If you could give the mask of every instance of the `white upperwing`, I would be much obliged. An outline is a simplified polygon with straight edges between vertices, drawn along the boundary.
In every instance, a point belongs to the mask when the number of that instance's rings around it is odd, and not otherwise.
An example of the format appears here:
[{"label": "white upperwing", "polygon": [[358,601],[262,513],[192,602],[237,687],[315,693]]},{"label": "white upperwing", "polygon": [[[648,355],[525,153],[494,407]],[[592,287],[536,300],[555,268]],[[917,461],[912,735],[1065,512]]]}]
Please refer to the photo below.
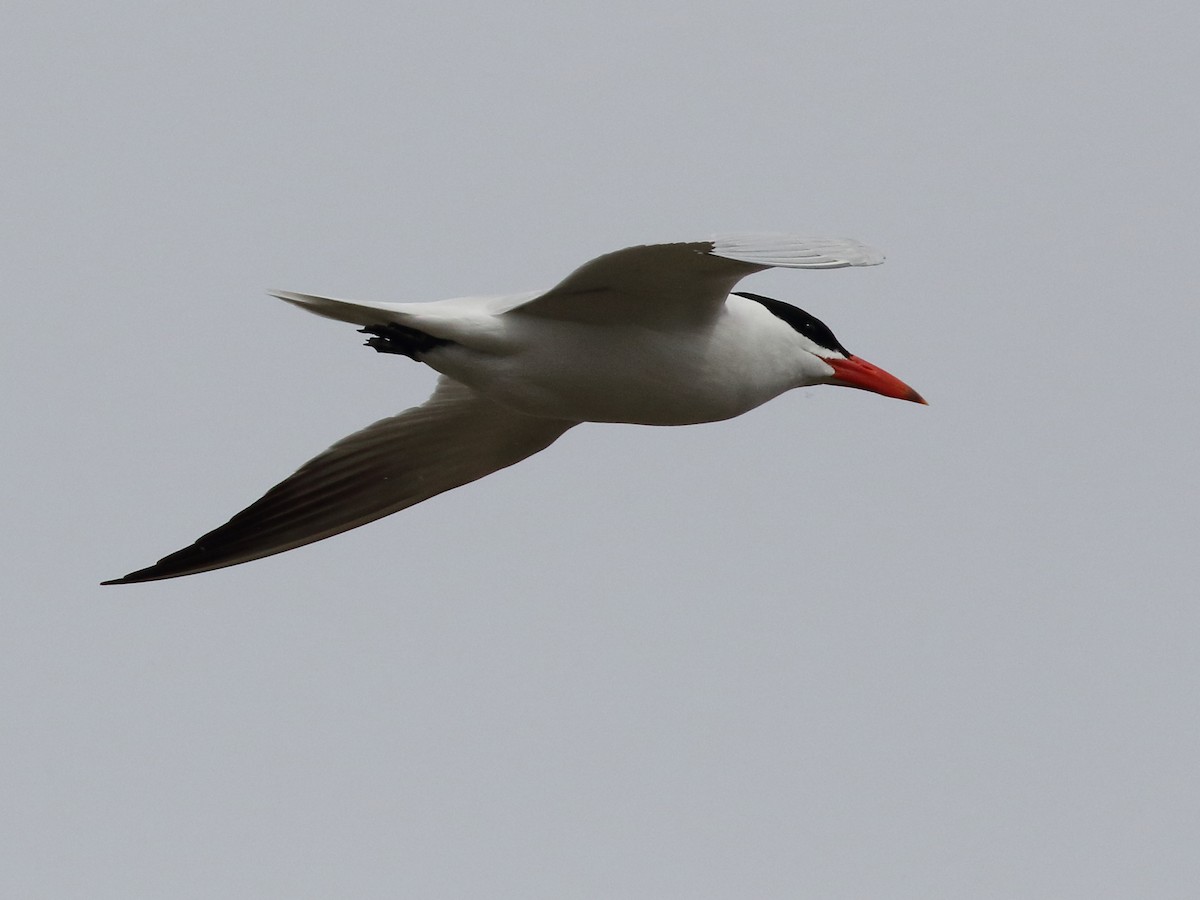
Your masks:
[{"label": "white upperwing", "polygon": [[428,302],[353,301],[285,291],[270,292],[277,297],[321,316],[364,325],[392,322],[412,323],[413,317],[421,318],[418,327],[436,336],[456,341],[460,329],[473,317],[518,314],[593,324],[637,324],[671,328],[708,321],[716,314],[735,285],[746,276],[772,267],[820,269],[878,265],[884,261],[883,254],[853,239],[807,237],[788,234],[761,233],[721,235],[709,241],[635,246],[608,253],[585,263],[548,291],[485,297],[464,297]]},{"label": "white upperwing", "polygon": [[528,315],[596,324],[618,324],[623,322],[667,327],[709,321],[723,305],[733,287],[746,276],[773,267],[820,269],[877,265],[885,260],[881,253],[852,239],[806,237],[787,234],[728,234],[709,241],[635,246],[605,254],[582,265],[549,291],[514,307],[509,314]]}]

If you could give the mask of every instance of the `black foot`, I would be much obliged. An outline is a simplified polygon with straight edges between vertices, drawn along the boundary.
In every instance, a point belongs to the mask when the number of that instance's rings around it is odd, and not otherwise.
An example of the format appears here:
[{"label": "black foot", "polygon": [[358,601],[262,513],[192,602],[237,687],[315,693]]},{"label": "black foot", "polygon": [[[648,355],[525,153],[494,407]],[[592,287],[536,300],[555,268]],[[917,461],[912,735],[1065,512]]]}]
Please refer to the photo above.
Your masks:
[{"label": "black foot", "polygon": [[452,342],[431,336],[418,330],[394,323],[379,325],[371,325],[360,329],[361,333],[374,335],[365,342],[365,346],[373,347],[377,352],[398,354],[417,360],[419,355],[435,347],[445,345]]}]

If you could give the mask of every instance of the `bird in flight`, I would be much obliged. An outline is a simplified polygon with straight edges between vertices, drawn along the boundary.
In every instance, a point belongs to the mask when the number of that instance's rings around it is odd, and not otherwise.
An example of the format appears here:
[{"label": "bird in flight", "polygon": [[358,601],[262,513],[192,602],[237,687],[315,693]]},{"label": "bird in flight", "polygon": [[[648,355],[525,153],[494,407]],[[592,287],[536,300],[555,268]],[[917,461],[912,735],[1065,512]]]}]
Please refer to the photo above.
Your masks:
[{"label": "bird in flight", "polygon": [[884,256],[855,240],[804,237],[786,234],[730,234],[708,241],[628,247],[588,261],[548,291],[414,303],[341,300],[281,291],[273,295],[318,315],[362,326],[369,347],[422,362],[441,374],[433,393],[423,404],[379,421],[335,443],[223,525],[153,565],[103,584],[127,584],[189,575],[251,561],[323,539],[376,520],[511,465],[546,448],[571,427],[584,422],[683,425],[734,418],[797,386],[833,384],[924,404],[919,394],[895,377],[849,352],[822,321],[782,301],[732,289],[745,276],[773,267],[817,269],[878,265]]}]

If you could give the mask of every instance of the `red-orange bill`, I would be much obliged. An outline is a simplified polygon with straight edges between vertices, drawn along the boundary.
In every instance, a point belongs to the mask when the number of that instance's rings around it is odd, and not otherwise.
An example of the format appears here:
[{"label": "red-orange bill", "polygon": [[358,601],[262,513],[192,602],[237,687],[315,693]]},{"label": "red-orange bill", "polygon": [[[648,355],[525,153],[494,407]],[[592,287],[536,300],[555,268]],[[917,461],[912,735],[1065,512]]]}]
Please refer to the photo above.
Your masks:
[{"label": "red-orange bill", "polygon": [[874,392],[885,396],[928,405],[926,401],[913,389],[897,378],[884,370],[858,357],[852,355],[845,359],[827,358],[823,360],[834,369],[834,374],[829,383]]}]

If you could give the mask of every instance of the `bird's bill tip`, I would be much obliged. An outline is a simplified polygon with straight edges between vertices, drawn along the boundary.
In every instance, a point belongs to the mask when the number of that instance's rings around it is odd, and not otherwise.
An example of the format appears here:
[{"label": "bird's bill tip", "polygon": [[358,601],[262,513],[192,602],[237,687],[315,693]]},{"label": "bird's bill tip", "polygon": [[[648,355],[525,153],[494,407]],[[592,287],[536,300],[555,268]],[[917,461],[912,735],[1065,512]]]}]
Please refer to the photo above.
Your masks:
[{"label": "bird's bill tip", "polygon": [[849,387],[872,392],[888,397],[928,405],[927,401],[915,390],[888,372],[858,357],[852,355],[843,359],[827,359],[823,360],[835,371],[829,383],[835,385]]}]

